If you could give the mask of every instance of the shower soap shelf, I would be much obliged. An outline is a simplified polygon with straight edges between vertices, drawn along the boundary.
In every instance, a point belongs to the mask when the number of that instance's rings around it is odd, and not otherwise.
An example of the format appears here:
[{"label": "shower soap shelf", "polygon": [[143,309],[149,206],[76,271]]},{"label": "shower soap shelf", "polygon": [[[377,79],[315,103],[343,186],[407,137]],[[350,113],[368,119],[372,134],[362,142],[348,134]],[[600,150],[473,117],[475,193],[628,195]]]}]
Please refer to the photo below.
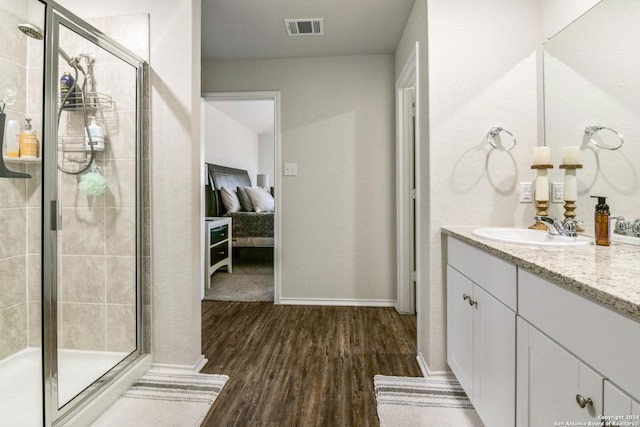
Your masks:
[{"label": "shower soap shelf", "polygon": [[[114,102],[111,96],[98,92],[86,92],[85,99],[87,109],[97,111],[112,111],[114,108]],[[66,101],[68,105],[62,107],[62,111],[82,111],[83,101],[81,94],[77,92],[69,96]],[[59,96],[58,99],[58,108],[61,108],[62,100]]]},{"label": "shower soap shelf", "polygon": [[20,164],[35,163],[40,163],[42,159],[40,157],[36,158],[27,158],[13,157],[9,157],[3,156],[3,159],[5,163],[16,163]]}]

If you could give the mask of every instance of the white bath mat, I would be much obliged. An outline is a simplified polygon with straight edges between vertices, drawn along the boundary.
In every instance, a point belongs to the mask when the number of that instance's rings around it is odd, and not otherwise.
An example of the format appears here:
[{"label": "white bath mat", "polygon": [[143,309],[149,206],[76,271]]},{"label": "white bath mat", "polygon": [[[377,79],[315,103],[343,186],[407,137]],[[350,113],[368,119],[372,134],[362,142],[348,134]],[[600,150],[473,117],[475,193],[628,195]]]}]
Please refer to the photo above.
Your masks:
[{"label": "white bath mat", "polygon": [[483,427],[482,422],[462,388],[455,378],[446,376],[436,376],[425,378],[399,377],[376,375],[374,381],[378,415],[381,427],[435,426],[440,427]]},{"label": "white bath mat", "polygon": [[91,425],[95,427],[111,427],[115,426],[124,427],[175,427],[200,426],[211,406],[229,378],[224,375],[169,373],[165,371],[158,372],[151,369],[142,377],[120,398],[103,414]]}]

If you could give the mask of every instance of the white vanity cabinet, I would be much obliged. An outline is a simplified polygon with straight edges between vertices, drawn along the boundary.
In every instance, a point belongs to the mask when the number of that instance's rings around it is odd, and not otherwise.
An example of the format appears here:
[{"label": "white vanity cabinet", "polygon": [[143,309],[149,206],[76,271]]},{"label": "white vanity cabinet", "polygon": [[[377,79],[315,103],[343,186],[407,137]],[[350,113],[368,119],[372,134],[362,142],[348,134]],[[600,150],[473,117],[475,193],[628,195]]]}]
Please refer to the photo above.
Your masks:
[{"label": "white vanity cabinet", "polygon": [[516,284],[516,267],[456,239],[448,239],[447,294],[447,338],[448,364],[466,392],[486,426],[513,426],[515,421]]},{"label": "white vanity cabinet", "polygon": [[615,426],[634,425],[640,425],[640,402],[632,398],[608,380],[604,380],[604,420]]},{"label": "white vanity cabinet", "polygon": [[[590,421],[597,424],[603,415],[630,416],[640,392],[640,370],[637,365],[640,358],[640,323],[633,321],[537,276],[520,269],[518,273],[518,297],[517,390],[517,427],[552,425],[556,422],[577,421]],[[634,421],[640,426],[640,420],[625,420]]]},{"label": "white vanity cabinet", "polygon": [[603,377],[583,363],[577,358],[521,318],[518,318],[517,335],[518,370],[517,379],[518,402],[517,427],[552,426],[569,421],[577,422],[581,421],[597,423],[603,407],[603,395],[602,391]]}]

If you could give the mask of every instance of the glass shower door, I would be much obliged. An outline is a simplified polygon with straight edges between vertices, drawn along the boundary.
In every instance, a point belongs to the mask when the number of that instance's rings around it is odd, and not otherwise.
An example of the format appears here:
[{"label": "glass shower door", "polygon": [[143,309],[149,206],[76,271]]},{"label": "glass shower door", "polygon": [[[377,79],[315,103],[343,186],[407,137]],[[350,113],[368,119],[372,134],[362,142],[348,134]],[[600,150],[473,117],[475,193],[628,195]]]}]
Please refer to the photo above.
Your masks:
[{"label": "glass shower door", "polygon": [[140,348],[138,329],[138,258],[139,246],[138,175],[137,100],[137,69],[102,46],[100,41],[68,22],[60,21],[58,34],[60,51],[57,74],[58,78],[57,187],[60,222],[57,233],[57,370],[58,408],[62,407],[83,391],[100,385],[107,373]]}]

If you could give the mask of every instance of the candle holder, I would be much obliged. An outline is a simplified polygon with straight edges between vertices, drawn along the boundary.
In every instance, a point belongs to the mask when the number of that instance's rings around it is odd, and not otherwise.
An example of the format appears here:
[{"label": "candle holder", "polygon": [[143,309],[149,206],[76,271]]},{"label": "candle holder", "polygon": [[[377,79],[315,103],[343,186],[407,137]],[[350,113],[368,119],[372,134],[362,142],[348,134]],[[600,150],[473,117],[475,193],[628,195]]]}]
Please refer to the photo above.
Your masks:
[{"label": "candle holder", "polygon": [[[564,215],[565,219],[570,218],[574,220],[576,216],[575,212],[576,206],[576,200],[565,200],[564,208],[565,210]],[[569,171],[573,171],[583,168],[583,164],[563,164],[558,167],[561,169],[565,169],[565,174],[569,174]],[[576,232],[585,232],[584,228],[579,225],[579,223],[576,223]]]},{"label": "candle holder", "polygon": [[[549,206],[548,193],[548,188],[547,191],[547,200],[535,200],[536,208],[536,216],[548,216],[547,210]],[[537,172],[537,176],[536,180],[541,177],[546,177],[547,173],[547,169],[552,169],[554,165],[548,164],[535,164],[531,165],[531,169],[535,169]],[[547,231],[547,226],[537,219],[534,224],[528,227],[530,229]]]}]

